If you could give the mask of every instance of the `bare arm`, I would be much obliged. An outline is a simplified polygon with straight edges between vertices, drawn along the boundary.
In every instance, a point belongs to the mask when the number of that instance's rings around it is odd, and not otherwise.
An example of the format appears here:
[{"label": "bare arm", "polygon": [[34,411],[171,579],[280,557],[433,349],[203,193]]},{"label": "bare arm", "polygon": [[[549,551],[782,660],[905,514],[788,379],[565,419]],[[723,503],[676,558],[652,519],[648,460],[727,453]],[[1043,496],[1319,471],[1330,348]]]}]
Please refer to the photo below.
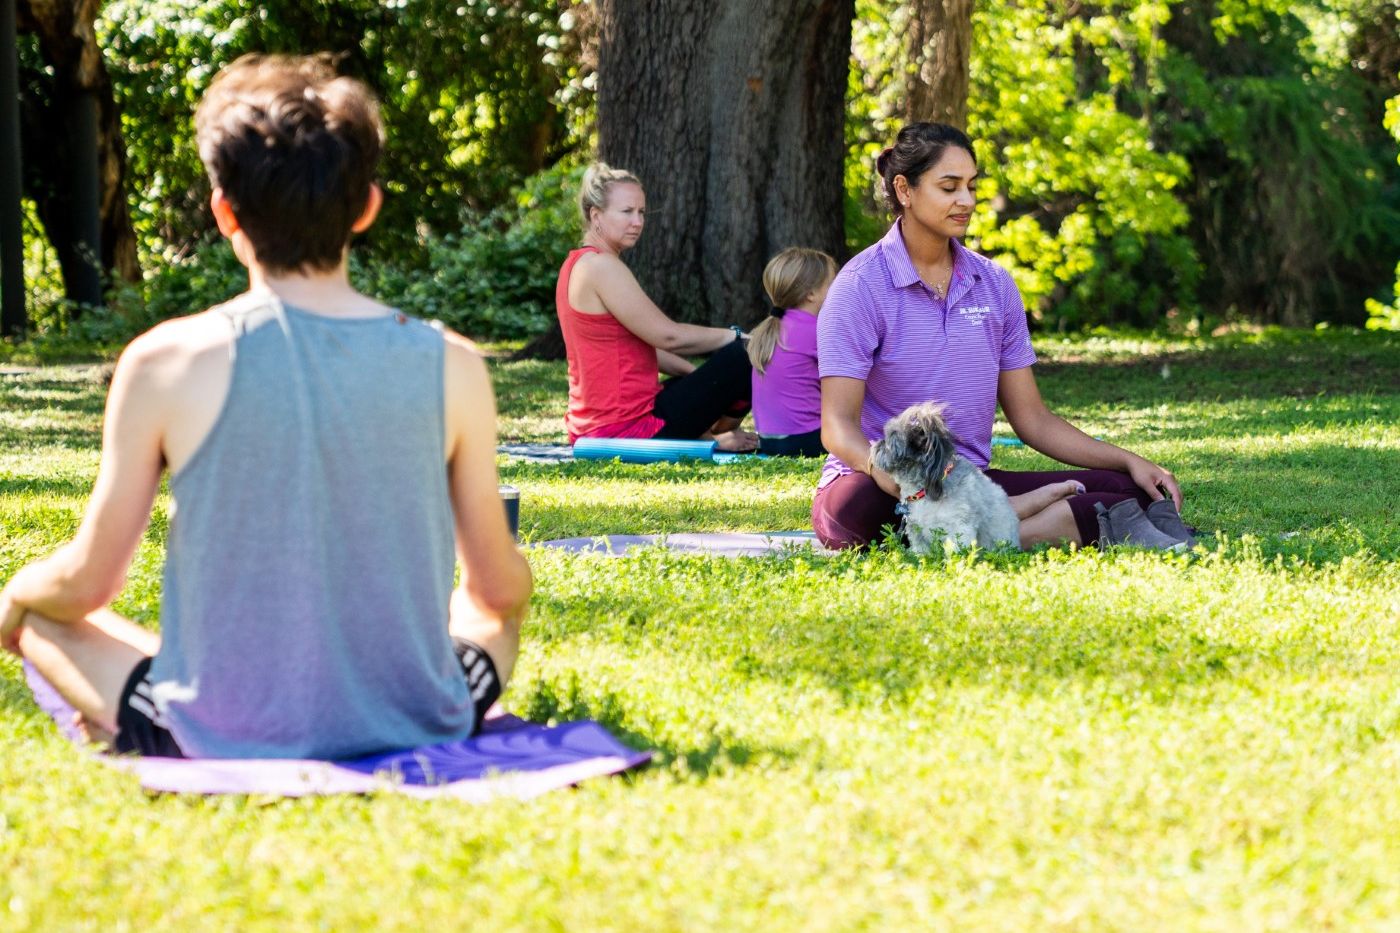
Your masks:
[{"label": "bare arm", "polygon": [[821,381],[821,436],[824,447],[855,471],[869,474],[883,491],[896,498],[900,496],[898,485],[890,475],[871,464],[871,445],[861,430],[860,421],[866,383],[862,380],[848,377],[823,377]]},{"label": "bare arm", "polygon": [[108,604],[119,593],[150,516],[163,465],[162,442],[166,413],[160,366],[160,351],[144,338],[133,343],[119,360],[107,399],[102,452],[96,483],[85,516],[74,539],[50,555],[21,569],[0,594],[0,643],[15,651],[22,617],[28,609],[57,622],[74,623]]},{"label": "bare arm", "polygon": [[602,311],[611,314],[632,333],[660,351],[683,355],[704,354],[717,350],[736,339],[735,333],[730,329],[683,324],[672,320],[646,295],[630,270],[619,258],[609,255],[595,254],[582,258],[575,267],[571,290],[571,301],[575,282],[582,292],[574,306],[586,311],[591,310],[589,298],[595,298]]},{"label": "bare arm", "polygon": [[675,376],[685,376],[695,371],[695,366],[689,361],[682,357],[664,350],[657,349],[658,368],[663,374]]},{"label": "bare arm", "polygon": [[1016,434],[1029,446],[1054,459],[1074,466],[1118,470],[1128,473],[1140,487],[1154,499],[1164,498],[1158,486],[1164,488],[1179,510],[1181,506],[1180,489],[1172,473],[1133,453],[1089,436],[1049,410],[1041,397],[1031,367],[1001,372],[998,385],[998,400]]},{"label": "bare arm", "polygon": [[532,589],[531,570],[512,539],[498,492],[498,478],[495,465],[496,409],[487,367],[470,342],[454,334],[447,335],[445,367],[447,462],[457,551],[462,570],[460,587],[453,594],[450,627],[453,633],[476,643],[490,655],[503,688],[510,676],[518,650],[520,629]]}]

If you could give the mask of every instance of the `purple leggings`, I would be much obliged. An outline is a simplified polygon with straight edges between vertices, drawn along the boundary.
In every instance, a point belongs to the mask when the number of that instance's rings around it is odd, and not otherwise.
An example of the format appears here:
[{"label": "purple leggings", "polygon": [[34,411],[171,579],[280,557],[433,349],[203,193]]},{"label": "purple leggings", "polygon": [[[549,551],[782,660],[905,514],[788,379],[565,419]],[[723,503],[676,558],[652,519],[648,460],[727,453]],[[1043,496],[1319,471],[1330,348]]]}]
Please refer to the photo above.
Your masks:
[{"label": "purple leggings", "polygon": [[[839,477],[817,491],[812,508],[813,528],[818,538],[829,548],[865,547],[880,538],[882,528],[887,525],[898,527],[897,500],[885,493],[866,473],[851,473]],[[1125,473],[1108,469],[1023,472],[994,470],[983,471],[1011,497],[1057,482],[1075,480],[1083,484],[1087,493],[1070,497],[1068,501],[1075,521],[1081,546],[1095,542],[1099,535],[1095,503],[1107,506],[1135,497],[1145,507],[1152,499]]]}]

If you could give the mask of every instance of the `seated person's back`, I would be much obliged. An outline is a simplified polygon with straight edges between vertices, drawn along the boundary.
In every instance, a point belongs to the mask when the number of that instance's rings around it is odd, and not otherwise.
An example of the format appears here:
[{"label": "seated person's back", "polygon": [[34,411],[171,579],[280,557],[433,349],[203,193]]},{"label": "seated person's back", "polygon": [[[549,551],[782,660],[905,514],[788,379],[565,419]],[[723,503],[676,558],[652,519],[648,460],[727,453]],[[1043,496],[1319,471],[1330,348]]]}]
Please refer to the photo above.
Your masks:
[{"label": "seated person's back", "polygon": [[760,452],[772,455],[818,456],[826,454],[821,442],[821,391],[817,360],[816,319],[837,269],[833,257],[816,249],[788,248],[775,255],[765,267],[763,280],[771,305],[768,317],[753,330],[747,349],[752,365],[752,404]]},{"label": "seated person's back", "polygon": [[[485,366],[468,341],[356,293],[347,280],[346,251],[350,235],[371,225],[383,197],[372,181],[382,139],[377,110],[366,89],[311,59],[247,58],[217,77],[197,115],[200,150],[214,183],[214,218],[251,274],[249,293],[215,309],[160,325],[127,348],[112,379],[99,479],[75,541],[17,574],[0,594],[3,644],[28,659],[79,712],[86,730],[121,751],[178,756],[343,758],[470,736],[509,678],[530,583],[529,570],[510,537],[496,487],[494,403]],[[169,469],[174,507],[168,539],[159,637],[103,608],[120,589],[150,512],[163,467]],[[463,580],[454,590],[454,540]]]},{"label": "seated person's back", "polygon": [[150,671],[155,691],[167,693],[168,724],[184,749],[215,757],[336,757],[465,737],[472,729],[473,708],[445,626],[454,565],[452,513],[443,461],[443,334],[424,323],[389,313],[341,320],[285,306],[273,295],[249,295],[208,313],[227,321],[234,342],[225,400],[211,431],[170,481],[176,516],[169,535],[161,617],[163,642]]}]

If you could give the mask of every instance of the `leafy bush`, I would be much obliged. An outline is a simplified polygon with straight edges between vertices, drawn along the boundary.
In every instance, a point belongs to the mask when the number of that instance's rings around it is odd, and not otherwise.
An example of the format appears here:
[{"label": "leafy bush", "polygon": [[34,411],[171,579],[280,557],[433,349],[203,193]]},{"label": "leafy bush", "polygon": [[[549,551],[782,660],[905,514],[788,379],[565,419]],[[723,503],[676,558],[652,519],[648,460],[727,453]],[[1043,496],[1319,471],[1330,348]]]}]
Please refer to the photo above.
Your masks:
[{"label": "leafy bush", "polygon": [[[1374,298],[1367,301],[1368,318],[1366,325],[1368,329],[1400,331],[1400,264],[1396,265],[1396,283],[1392,302],[1388,305]],[[1385,127],[1400,141],[1400,95],[1388,100],[1385,122]],[[1400,163],[1400,155],[1396,159]]]},{"label": "leafy bush", "polygon": [[429,236],[422,244],[420,262],[408,265],[373,260],[353,263],[354,280],[361,289],[414,315],[440,320],[468,336],[491,339],[529,337],[546,331],[554,317],[554,292],[559,265],[579,238],[577,209],[572,202],[583,172],[580,166],[559,165],[529,179],[511,203],[468,222],[460,232],[444,236]]},{"label": "leafy bush", "polygon": [[[1393,259],[1400,251],[1400,180],[1393,163],[1395,144],[1379,128],[1380,85],[1361,74],[1378,55],[1351,51],[1347,38],[1368,22],[1375,4],[1254,0],[1110,0],[1092,5],[988,0],[975,6],[969,121],[984,179],[969,241],[1011,269],[1034,315],[1045,325],[1084,328],[1106,323],[1157,326],[1174,312],[1298,325],[1324,321],[1358,324],[1365,300],[1388,285]],[[883,209],[869,194],[874,154],[898,129],[905,50],[896,0],[859,0],[848,119],[847,234],[853,248],[864,245]],[[1371,301],[1373,320],[1387,320],[1390,306]]]},{"label": "leafy bush", "polygon": [[[439,320],[462,333],[481,339],[521,339],[544,332],[554,319],[553,294],[559,266],[579,236],[574,197],[583,171],[580,165],[560,165],[531,177],[506,206],[469,219],[458,233],[425,236],[414,250],[385,259],[360,248],[351,251],[351,276],[358,289],[416,316]],[[107,307],[85,309],[81,316],[72,315],[61,302],[48,309],[23,355],[47,360],[95,352],[111,352],[161,320],[195,313],[233,297],[247,288],[247,274],[227,241],[219,239],[163,259],[140,284],[121,284],[109,293]]]},{"label": "leafy bush", "polygon": [[1303,18],[1307,10],[1287,11],[1238,0],[1233,4],[1178,5],[1164,34],[1170,45],[1159,70],[1162,89],[1152,116],[1158,143],[1188,158],[1194,181],[1186,196],[1192,215],[1190,232],[1206,261],[1200,292],[1203,303],[1222,312],[1236,311],[1256,321],[1298,326],[1324,321],[1359,325],[1365,300],[1388,282],[1393,258],[1400,250],[1400,182],[1394,167],[1395,143],[1380,130],[1380,96],[1343,62],[1339,63],[1315,49],[1316,32]]},{"label": "leafy bush", "polygon": [[578,120],[558,99],[578,69],[558,51],[572,40],[557,0],[496,3],[485,0],[423,0],[387,4],[362,0],[309,4],[280,0],[252,5],[234,0],[113,0],[104,5],[97,27],[121,116],[131,175],[135,221],[146,260],[201,241],[211,228],[207,210],[208,184],[198,160],[193,137],[193,109],[218,69],[246,52],[330,52],[342,72],[364,80],[379,96],[388,136],[380,177],[389,197],[368,247],[380,256],[412,252],[422,230],[449,231],[461,224],[464,209],[486,211],[504,202],[526,177],[561,157],[577,144],[571,124]]},{"label": "leafy bush", "polygon": [[1147,325],[1158,323],[1171,308],[1193,308],[1200,261],[1182,231],[1190,217],[1180,193],[1191,172],[1184,158],[1155,147],[1148,122],[1138,115],[1135,101],[1156,48],[1155,32],[1168,11],[1165,3],[1139,3],[1123,14],[1075,15],[1055,4],[1029,5],[996,1],[979,7],[974,19],[975,32],[969,122],[985,178],[979,193],[987,204],[971,231],[979,246],[1011,269],[1033,314],[1047,323],[1078,327],[1113,322]]}]

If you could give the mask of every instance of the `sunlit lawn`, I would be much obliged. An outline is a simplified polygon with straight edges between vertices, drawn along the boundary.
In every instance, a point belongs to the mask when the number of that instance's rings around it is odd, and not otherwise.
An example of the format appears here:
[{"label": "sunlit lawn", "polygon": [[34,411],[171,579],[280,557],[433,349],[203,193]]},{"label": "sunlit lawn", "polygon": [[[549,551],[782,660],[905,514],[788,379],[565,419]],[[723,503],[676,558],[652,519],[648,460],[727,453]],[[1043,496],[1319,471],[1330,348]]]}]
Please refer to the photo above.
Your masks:
[{"label": "sunlit lawn", "polygon": [[[1088,430],[1172,466],[1187,492],[1186,519],[1206,532],[1207,549],[1189,556],[1085,551],[918,560],[904,553],[730,560],[647,552],[618,561],[531,548],[538,593],[510,706],[534,718],[598,717],[633,744],[659,750],[650,770],[525,802],[478,806],[386,796],[295,801],[151,797],[61,740],[28,698],[13,659],[0,662],[0,929],[562,928],[569,929],[1246,929],[1393,928],[1400,920],[1400,355],[1400,340],[1377,334],[1339,333],[1193,341],[1155,338],[1037,339],[1041,388],[1054,407]],[[806,528],[817,460],[726,465],[502,464],[502,477],[521,488],[525,540],[602,533]],[[59,542],[74,529],[95,470],[103,385],[93,370],[62,368],[0,378],[0,578]],[[561,441],[562,365],[500,361],[495,362],[504,440]],[[155,521],[117,608],[155,625],[164,511]],[[996,465],[1033,468],[1046,462],[1028,451],[998,449]]]}]

